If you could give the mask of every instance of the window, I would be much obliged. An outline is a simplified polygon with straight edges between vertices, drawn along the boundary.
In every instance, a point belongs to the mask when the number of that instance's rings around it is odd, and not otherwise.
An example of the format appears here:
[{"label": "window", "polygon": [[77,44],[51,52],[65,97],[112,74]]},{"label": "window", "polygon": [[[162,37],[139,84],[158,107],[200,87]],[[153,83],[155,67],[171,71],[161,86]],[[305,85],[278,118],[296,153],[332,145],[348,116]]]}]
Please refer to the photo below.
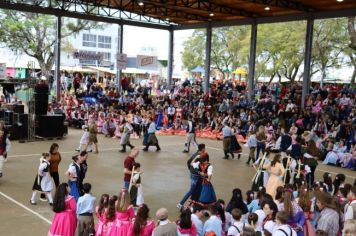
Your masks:
[{"label": "window", "polygon": [[102,60],[105,61],[111,61],[111,53],[110,53],[102,52],[104,53],[100,53],[103,55]]},{"label": "window", "polygon": [[96,35],[90,34],[83,34],[83,46],[90,47],[96,47],[97,37]]},{"label": "window", "polygon": [[111,48],[111,38],[110,36],[106,36],[98,35],[98,47],[101,48]]}]

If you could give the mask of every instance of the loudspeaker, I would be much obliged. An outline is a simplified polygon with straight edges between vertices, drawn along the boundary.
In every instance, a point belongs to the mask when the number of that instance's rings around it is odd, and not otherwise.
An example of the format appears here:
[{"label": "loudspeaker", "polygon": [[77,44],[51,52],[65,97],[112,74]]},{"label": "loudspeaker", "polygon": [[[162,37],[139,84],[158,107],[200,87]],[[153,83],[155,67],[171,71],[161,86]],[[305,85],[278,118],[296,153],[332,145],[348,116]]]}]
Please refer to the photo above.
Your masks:
[{"label": "loudspeaker", "polygon": [[38,115],[43,115],[47,114],[48,106],[48,86],[46,85],[37,85],[35,88],[35,95],[34,93],[35,99],[35,114]]},{"label": "loudspeaker", "polygon": [[10,129],[10,140],[17,140],[22,139],[23,134],[22,133],[22,124],[17,122],[13,124]]},{"label": "loudspeaker", "polygon": [[6,109],[2,108],[0,108],[0,120],[4,120],[5,114]]},{"label": "loudspeaker", "polygon": [[24,112],[24,105],[16,104],[14,104],[13,107],[14,114],[15,113],[23,114]]},{"label": "loudspeaker", "polygon": [[6,125],[12,125],[13,123],[13,114],[15,114],[11,111],[5,111],[4,116],[4,120]]},{"label": "loudspeaker", "polygon": [[20,137],[20,139],[27,139],[28,135],[28,121],[29,115],[27,114],[19,114],[19,122],[17,123],[21,124],[22,131]]},{"label": "loudspeaker", "polygon": [[38,126],[36,130],[36,134],[42,137],[63,137],[64,133],[64,117],[61,115],[39,115],[41,116],[37,116],[38,120]]}]

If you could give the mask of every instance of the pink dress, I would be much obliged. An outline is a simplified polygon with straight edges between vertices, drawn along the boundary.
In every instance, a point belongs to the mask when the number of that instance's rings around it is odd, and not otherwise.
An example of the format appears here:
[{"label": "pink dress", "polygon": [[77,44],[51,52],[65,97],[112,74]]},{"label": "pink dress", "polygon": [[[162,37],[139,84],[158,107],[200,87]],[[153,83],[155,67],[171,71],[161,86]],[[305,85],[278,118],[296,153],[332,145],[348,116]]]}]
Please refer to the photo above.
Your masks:
[{"label": "pink dress", "polygon": [[98,206],[96,209],[96,216],[99,220],[100,221],[96,224],[95,228],[96,236],[104,236],[106,232],[106,211],[104,212],[100,215],[98,211]]},{"label": "pink dress", "polygon": [[131,204],[125,212],[116,212],[116,218],[114,222],[115,222],[113,226],[110,230],[108,230],[106,235],[109,236],[126,236],[130,234],[130,230],[132,227],[132,220],[135,216],[134,208]]},{"label": "pink dress", "polygon": [[[148,220],[146,225],[145,226],[142,230],[140,236],[151,236],[153,231],[155,227],[155,224],[153,220]],[[132,223],[130,230],[130,234],[127,236],[134,236],[133,229],[134,225]]]},{"label": "pink dress", "polygon": [[50,229],[48,233],[48,236],[72,236],[75,234],[77,222],[76,211],[76,203],[74,197],[70,196],[67,196],[65,200],[65,210],[59,213],[55,213],[54,216]]}]

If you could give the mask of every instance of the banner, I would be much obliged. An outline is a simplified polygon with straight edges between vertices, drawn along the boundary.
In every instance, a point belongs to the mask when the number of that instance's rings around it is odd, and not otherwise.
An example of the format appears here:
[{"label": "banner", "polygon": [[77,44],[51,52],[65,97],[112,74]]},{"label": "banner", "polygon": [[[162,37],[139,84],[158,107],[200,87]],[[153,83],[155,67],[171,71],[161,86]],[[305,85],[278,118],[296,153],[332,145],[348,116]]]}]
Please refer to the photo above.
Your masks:
[{"label": "banner", "polygon": [[137,55],[136,62],[136,66],[138,69],[142,69],[157,70],[158,68],[157,61],[157,57],[155,56],[149,56],[141,55]]},{"label": "banner", "polygon": [[127,54],[122,53],[118,53],[117,56],[117,69],[122,70],[122,69],[126,69],[127,67],[128,60],[127,58]]},{"label": "banner", "polygon": [[73,56],[75,59],[86,60],[94,60],[101,61],[103,58],[103,54],[95,52],[85,51],[76,51],[78,52],[74,52]]}]

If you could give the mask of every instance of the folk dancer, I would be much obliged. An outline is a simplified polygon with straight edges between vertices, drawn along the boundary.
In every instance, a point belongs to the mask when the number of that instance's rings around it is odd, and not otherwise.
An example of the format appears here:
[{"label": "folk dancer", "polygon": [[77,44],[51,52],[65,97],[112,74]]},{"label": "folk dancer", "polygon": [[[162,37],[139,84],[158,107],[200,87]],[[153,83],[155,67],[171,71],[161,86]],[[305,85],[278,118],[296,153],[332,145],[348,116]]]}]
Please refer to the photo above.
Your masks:
[{"label": "folk dancer", "polygon": [[156,146],[156,150],[158,153],[161,149],[159,145],[158,140],[155,134],[156,130],[156,125],[154,121],[153,121],[151,117],[148,119],[149,127],[147,131],[148,135],[148,137],[147,142],[143,151],[148,151],[149,146]]},{"label": "folk dancer", "polygon": [[38,170],[38,172],[35,179],[32,190],[33,190],[32,195],[30,202],[30,204],[35,205],[36,205],[36,201],[35,200],[37,192],[37,191],[41,192],[45,192],[47,195],[49,202],[50,205],[53,205],[53,201],[51,193],[53,186],[49,172],[50,162],[51,157],[49,153],[43,153],[41,158],[40,160],[40,164]]},{"label": "folk dancer", "polygon": [[133,132],[133,128],[129,122],[128,122],[124,119],[122,122],[123,127],[122,130],[122,135],[121,137],[120,144],[122,147],[123,148],[119,151],[123,153],[126,152],[126,145],[128,145],[132,150],[134,147],[130,142],[130,136]]},{"label": "folk dancer", "polygon": [[187,133],[186,135],[185,148],[183,152],[185,153],[189,153],[190,148],[190,144],[193,143],[194,146],[197,147],[198,147],[198,145],[196,141],[195,127],[196,127],[194,120],[193,122],[193,118],[190,114],[188,117],[188,122],[186,132]]},{"label": "folk dancer", "polygon": [[233,159],[234,157],[233,151],[232,153],[230,148],[231,142],[231,137],[233,136],[233,132],[231,128],[229,127],[227,123],[224,123],[224,126],[222,130],[223,136],[223,147],[224,155],[223,159],[227,159],[226,160],[229,158],[228,153],[230,153],[232,157]]}]

